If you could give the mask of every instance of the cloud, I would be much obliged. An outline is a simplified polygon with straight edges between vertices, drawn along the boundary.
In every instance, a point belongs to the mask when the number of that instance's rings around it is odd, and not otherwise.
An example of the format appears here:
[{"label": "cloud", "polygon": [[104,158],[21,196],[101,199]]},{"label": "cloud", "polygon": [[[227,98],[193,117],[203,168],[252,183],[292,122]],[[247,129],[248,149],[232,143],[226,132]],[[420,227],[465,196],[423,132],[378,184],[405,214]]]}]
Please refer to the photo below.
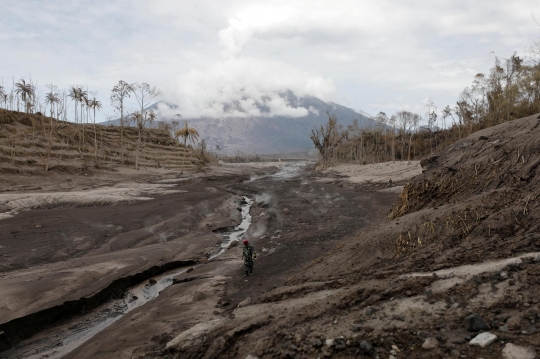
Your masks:
[{"label": "cloud", "polygon": [[[183,117],[188,118],[208,117],[212,118],[227,117],[254,117],[262,115],[271,116],[302,117],[308,115],[308,110],[288,101],[282,96],[285,91],[290,90],[298,96],[313,95],[327,100],[335,89],[333,82],[325,78],[300,71],[282,62],[265,60],[242,56],[216,62],[203,70],[194,69],[187,73],[180,75],[176,81],[167,88],[165,100],[171,103],[178,104]],[[167,109],[162,109],[161,115],[169,117],[170,113]]]},{"label": "cloud", "polygon": [[77,84],[87,85],[105,105],[99,116],[103,120],[114,111],[108,104],[110,89],[121,79],[128,82],[148,82],[161,88],[169,101],[178,103],[183,116],[256,116],[261,112],[298,118],[306,111],[278,96],[287,88],[300,95],[313,95],[371,113],[397,111],[404,108],[421,109],[424,98],[431,97],[440,108],[455,101],[464,87],[470,84],[475,73],[488,71],[496,55],[509,57],[514,51],[526,55],[524,49],[540,36],[539,26],[532,20],[531,13],[540,14],[540,6],[536,0],[425,1],[355,0],[316,1],[300,0],[221,0],[178,1],[160,0],[72,1],[2,0],[0,4],[0,77],[10,84],[12,79],[31,76],[42,86],[52,82],[63,88]]}]

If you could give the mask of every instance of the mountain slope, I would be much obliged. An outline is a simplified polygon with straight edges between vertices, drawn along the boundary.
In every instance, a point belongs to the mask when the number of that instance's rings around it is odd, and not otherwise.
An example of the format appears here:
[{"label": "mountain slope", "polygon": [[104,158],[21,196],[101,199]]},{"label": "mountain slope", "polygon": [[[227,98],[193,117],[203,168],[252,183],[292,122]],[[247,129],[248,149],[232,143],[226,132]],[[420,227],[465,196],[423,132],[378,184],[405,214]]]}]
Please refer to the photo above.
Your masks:
[{"label": "mountain slope", "polygon": [[[327,112],[336,115],[343,126],[351,125],[356,118],[361,128],[374,126],[376,122],[350,108],[333,103],[327,103],[316,97],[298,97],[288,90],[279,96],[293,109],[304,109],[307,115],[300,117],[293,117],[273,115],[267,106],[256,103],[254,107],[256,112],[260,112],[261,116],[249,116],[238,103],[232,103],[225,106],[224,110],[229,113],[234,113],[238,116],[228,116],[224,118],[186,118],[190,127],[196,128],[200,135],[200,139],[205,139],[212,150],[219,146],[221,153],[233,154],[238,152],[249,154],[254,152],[262,154],[301,151],[314,148],[310,138],[311,128],[327,123],[328,117]],[[182,113],[182,109],[175,105],[159,101],[148,108],[157,111],[160,121],[170,122],[175,119],[173,113],[177,112]]]}]

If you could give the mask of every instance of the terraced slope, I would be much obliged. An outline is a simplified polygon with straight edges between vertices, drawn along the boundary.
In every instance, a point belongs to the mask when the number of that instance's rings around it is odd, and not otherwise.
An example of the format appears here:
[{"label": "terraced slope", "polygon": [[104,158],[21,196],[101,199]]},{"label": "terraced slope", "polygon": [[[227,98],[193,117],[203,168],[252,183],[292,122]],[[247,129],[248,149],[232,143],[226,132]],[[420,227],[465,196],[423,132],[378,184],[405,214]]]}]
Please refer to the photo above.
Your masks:
[{"label": "terraced slope", "polygon": [[[50,157],[49,170],[60,172],[87,172],[95,168],[108,168],[113,169],[119,166],[134,166],[138,131],[134,128],[121,128],[117,126],[108,126],[96,125],[96,132],[91,124],[83,124],[65,123],[43,116],[0,109],[0,173],[32,173],[44,171],[50,146]],[[172,138],[169,133],[156,129],[146,129],[143,133],[139,162],[140,167],[161,167],[189,171],[195,171],[200,162],[194,155],[192,150],[184,147]],[[52,134],[51,142],[51,122],[56,129]],[[94,150],[94,141],[97,141],[97,156]]]}]

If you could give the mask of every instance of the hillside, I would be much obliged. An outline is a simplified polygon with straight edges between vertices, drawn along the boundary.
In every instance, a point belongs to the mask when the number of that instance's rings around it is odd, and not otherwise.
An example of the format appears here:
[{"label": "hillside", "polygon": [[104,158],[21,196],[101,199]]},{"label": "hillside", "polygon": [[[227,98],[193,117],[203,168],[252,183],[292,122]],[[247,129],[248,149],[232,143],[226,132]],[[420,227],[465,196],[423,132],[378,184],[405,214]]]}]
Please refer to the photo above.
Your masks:
[{"label": "hillside", "polygon": [[[114,171],[120,167],[134,167],[137,133],[136,129],[97,125],[97,157],[94,151],[94,130],[91,124],[64,123],[44,116],[0,109],[0,173],[36,173],[45,172],[52,122],[53,127],[50,156],[49,171],[68,173],[85,173],[101,170]],[[146,129],[143,135],[140,156],[140,167],[162,168],[191,171],[195,170],[199,161],[191,152],[180,145],[166,132],[155,129]],[[119,141],[123,130],[123,144]]]},{"label": "hillside", "polygon": [[[422,162],[423,172],[408,183],[385,223],[363,232],[353,233],[331,251],[315,260],[300,272],[292,273],[282,285],[256,297],[252,295],[256,288],[243,283],[244,291],[235,297],[252,297],[231,310],[229,320],[202,323],[176,336],[165,346],[179,357],[188,357],[197,353],[206,357],[237,358],[249,355],[266,358],[280,357],[385,358],[535,358],[540,339],[537,323],[540,317],[540,238],[538,231],[540,220],[540,155],[540,116],[534,115],[476,132]],[[489,332],[497,337],[484,346],[475,345],[474,341],[488,335],[481,332]],[[518,352],[524,356],[511,356]]]},{"label": "hillside", "polygon": [[[307,115],[299,117],[290,117],[269,115],[269,109],[257,104],[255,106],[260,112],[262,116],[250,116],[237,104],[228,105],[228,109],[242,115],[233,115],[223,118],[185,118],[191,127],[197,128],[201,139],[205,139],[212,150],[219,146],[221,154],[235,154],[239,151],[246,154],[270,154],[301,151],[314,148],[310,138],[311,129],[317,126],[325,124],[328,120],[327,111],[337,116],[343,126],[351,125],[356,118],[360,128],[371,127],[375,126],[376,122],[350,108],[338,104],[325,102],[316,97],[298,97],[289,91],[282,94],[283,101],[294,109],[306,109]],[[157,112],[160,121],[170,122],[175,120],[174,113],[182,113],[182,109],[172,103],[158,102],[148,108]]]}]

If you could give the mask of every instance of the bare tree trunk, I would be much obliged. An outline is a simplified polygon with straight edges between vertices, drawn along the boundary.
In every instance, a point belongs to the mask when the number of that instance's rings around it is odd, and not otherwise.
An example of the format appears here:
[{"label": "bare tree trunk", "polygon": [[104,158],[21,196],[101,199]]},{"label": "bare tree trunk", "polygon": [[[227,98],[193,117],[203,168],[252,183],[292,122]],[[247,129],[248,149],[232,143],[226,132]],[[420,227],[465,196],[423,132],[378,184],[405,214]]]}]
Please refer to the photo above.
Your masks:
[{"label": "bare tree trunk", "polygon": [[138,133],[138,137],[136,149],[136,158],[135,169],[138,170],[139,168],[139,151],[141,139],[141,130],[139,126]]},{"label": "bare tree trunk", "polygon": [[392,150],[391,148],[392,156],[392,160],[394,164],[395,162],[395,131],[393,132],[392,141]]},{"label": "bare tree trunk", "polygon": [[52,135],[53,131],[52,124],[52,119],[51,122],[51,129],[50,129],[48,145],[47,155],[45,168],[45,172],[48,172],[50,160],[51,151],[52,147]]},{"label": "bare tree trunk", "polygon": [[94,106],[94,120],[93,124],[94,134],[94,153],[95,157],[96,165],[98,165],[97,146],[97,133],[96,129],[95,114],[96,109]]},{"label": "bare tree trunk", "polygon": [[186,148],[187,142],[187,137],[184,137],[184,153],[182,165],[181,173],[183,173],[185,166],[186,160],[186,156],[187,150],[186,152],[187,146]]},{"label": "bare tree trunk", "polygon": [[123,134],[124,130],[123,125],[121,125],[120,134],[120,147],[121,163],[123,164],[125,163],[124,156],[124,147]]},{"label": "bare tree trunk", "polygon": [[412,142],[413,134],[411,133],[409,144],[408,155],[408,161],[412,160],[411,159],[411,150]]}]

